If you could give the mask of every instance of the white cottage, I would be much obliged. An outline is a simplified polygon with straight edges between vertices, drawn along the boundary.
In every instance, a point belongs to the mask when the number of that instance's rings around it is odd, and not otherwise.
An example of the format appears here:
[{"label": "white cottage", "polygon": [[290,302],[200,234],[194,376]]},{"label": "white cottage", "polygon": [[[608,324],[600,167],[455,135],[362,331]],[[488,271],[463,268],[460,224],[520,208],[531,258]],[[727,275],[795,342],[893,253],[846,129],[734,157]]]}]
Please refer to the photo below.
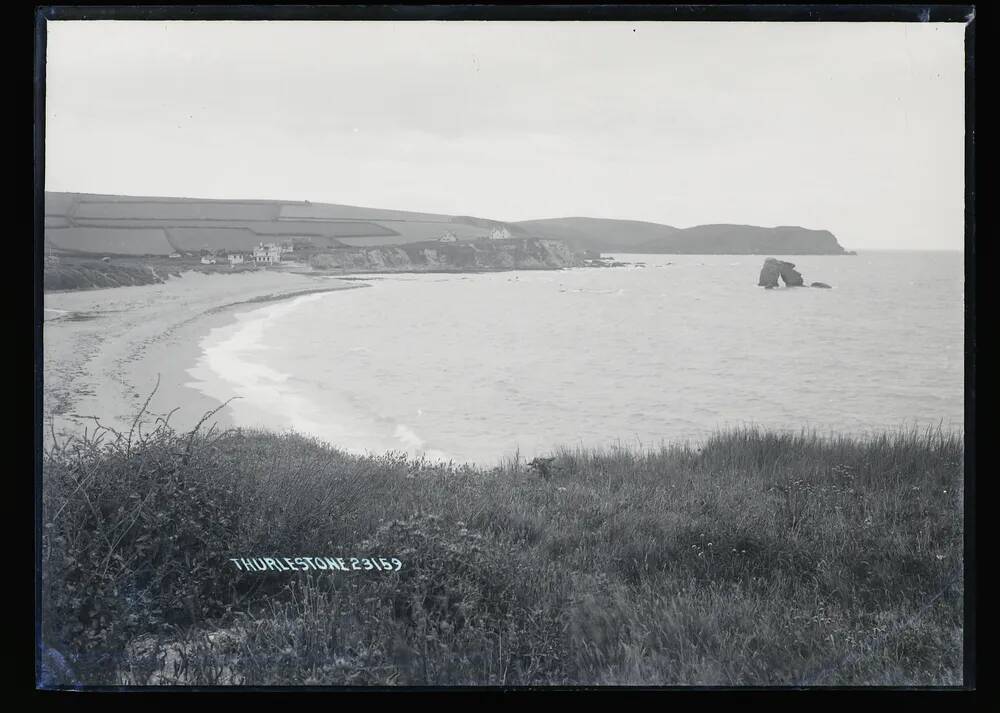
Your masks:
[{"label": "white cottage", "polygon": [[260,243],[258,247],[253,250],[253,261],[257,264],[275,264],[280,263],[282,250],[280,246],[273,243],[264,244]]}]

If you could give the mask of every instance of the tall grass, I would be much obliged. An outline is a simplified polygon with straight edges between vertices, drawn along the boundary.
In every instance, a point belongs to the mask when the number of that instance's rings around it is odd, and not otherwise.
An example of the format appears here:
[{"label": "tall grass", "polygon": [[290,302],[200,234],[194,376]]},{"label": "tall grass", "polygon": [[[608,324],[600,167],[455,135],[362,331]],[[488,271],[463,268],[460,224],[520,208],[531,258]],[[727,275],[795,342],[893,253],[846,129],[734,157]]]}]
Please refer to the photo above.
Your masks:
[{"label": "tall grass", "polygon": [[[877,435],[864,439],[776,433],[750,428],[719,433],[698,447],[556,451],[546,479],[526,468],[519,457],[491,469],[420,462],[396,454],[357,458],[300,435],[241,430],[178,433],[164,419],[126,434],[102,428],[51,448],[44,456],[43,639],[49,685],[141,683],[219,684],[704,684],[958,684],[962,668],[962,439],[941,430]],[[399,557],[399,571],[238,573],[228,558],[265,556]]]}]

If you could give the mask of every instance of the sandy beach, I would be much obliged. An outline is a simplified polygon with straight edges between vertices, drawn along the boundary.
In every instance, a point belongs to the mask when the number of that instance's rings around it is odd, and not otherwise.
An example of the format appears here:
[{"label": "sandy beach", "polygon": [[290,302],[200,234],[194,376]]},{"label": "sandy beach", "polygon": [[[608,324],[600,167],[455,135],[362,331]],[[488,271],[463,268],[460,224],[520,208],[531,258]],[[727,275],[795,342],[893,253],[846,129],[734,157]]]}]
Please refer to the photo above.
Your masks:
[{"label": "sandy beach", "polygon": [[[215,327],[229,323],[240,307],[250,308],[254,303],[282,299],[310,293],[360,287],[364,283],[287,273],[262,271],[229,275],[212,275],[190,272],[157,285],[52,293],[44,295],[43,353],[44,362],[43,430],[46,441],[96,427],[95,416],[102,425],[127,430],[147,397],[157,388],[148,408],[154,417],[176,409],[169,422],[178,429],[190,428],[220,403],[184,384],[192,380],[187,371],[199,358],[199,339]],[[224,408],[206,423],[228,424]]]}]

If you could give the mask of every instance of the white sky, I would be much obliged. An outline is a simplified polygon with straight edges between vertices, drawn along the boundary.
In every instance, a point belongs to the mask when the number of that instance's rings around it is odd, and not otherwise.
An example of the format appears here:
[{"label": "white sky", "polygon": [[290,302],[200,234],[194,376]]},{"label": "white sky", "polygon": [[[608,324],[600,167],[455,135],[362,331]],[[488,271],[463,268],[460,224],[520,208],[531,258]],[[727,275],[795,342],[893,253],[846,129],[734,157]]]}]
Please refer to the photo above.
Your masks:
[{"label": "white sky", "polygon": [[928,23],[322,22],[62,22],[48,22],[46,190],[146,195],[307,200],[516,220],[579,215],[656,221],[678,226],[723,222],[829,228],[847,248],[963,248],[964,120],[964,25]]}]

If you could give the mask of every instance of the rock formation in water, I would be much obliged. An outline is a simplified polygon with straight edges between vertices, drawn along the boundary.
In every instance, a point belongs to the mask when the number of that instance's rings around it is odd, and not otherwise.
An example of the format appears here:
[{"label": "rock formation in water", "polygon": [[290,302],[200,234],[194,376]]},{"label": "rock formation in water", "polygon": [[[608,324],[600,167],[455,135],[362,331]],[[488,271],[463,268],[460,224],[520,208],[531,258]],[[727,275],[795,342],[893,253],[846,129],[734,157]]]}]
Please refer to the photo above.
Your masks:
[{"label": "rock formation in water", "polygon": [[795,264],[768,257],[765,261],[760,274],[758,285],[770,289],[779,286],[779,276],[786,286],[801,286],[804,284],[802,276],[795,268]]},{"label": "rock formation in water", "polygon": [[[765,260],[760,273],[758,285],[770,289],[779,287],[779,277],[786,287],[804,286],[803,276],[795,269],[795,264],[769,257]],[[821,282],[813,282],[809,286],[819,288],[832,288],[828,284]]]},{"label": "rock formation in water", "polygon": [[794,264],[788,262],[778,261],[780,274],[782,280],[787,287],[799,286],[803,286],[804,282],[801,274],[794,269]]},{"label": "rock formation in water", "polygon": [[778,287],[779,282],[780,271],[777,264],[778,261],[773,258],[767,258],[762,267],[759,278],[758,285],[770,289]]}]

